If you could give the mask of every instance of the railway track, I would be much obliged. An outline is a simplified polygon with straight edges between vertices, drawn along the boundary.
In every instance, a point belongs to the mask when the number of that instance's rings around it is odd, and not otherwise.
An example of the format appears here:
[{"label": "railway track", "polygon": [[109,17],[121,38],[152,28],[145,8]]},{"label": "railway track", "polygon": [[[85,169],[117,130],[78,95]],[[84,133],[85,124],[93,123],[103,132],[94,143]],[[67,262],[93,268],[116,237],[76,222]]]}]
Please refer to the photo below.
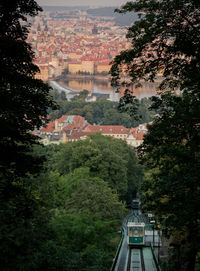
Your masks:
[{"label": "railway track", "polygon": [[130,248],[129,251],[129,255],[127,267],[126,271],[156,271],[160,270],[159,267],[157,267],[153,257],[152,252],[150,247],[142,247],[140,248]]},{"label": "railway track", "polygon": [[129,258],[128,262],[127,271],[145,271],[144,262],[143,253],[142,248],[131,248],[129,251]]},{"label": "railway track", "polygon": [[160,271],[160,269],[157,262],[155,258],[155,255],[153,250],[152,247],[147,246],[139,244],[131,244],[129,245],[127,237],[128,233],[128,224],[132,222],[138,224],[136,223],[141,224],[141,223],[145,224],[149,223],[148,218],[142,214],[140,210],[131,210],[128,216],[124,219],[123,224],[123,238],[118,249],[117,254],[110,271]]}]

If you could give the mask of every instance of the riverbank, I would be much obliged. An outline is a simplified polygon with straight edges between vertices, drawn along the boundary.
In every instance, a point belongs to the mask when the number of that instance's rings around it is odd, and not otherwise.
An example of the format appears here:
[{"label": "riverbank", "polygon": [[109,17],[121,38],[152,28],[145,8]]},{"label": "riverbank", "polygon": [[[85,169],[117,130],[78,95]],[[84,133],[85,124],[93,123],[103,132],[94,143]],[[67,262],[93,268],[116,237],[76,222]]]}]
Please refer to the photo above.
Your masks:
[{"label": "riverbank", "polygon": [[[90,80],[108,80],[109,83],[111,80],[111,76],[109,74],[105,75],[101,75],[101,74],[94,75],[90,74],[91,75],[75,74],[67,74],[64,78],[64,76],[60,78],[61,77],[53,79],[56,81],[61,80],[69,80],[67,79],[73,80],[71,79],[78,80],[87,80],[85,79]],[[160,83],[163,79],[162,77],[158,77],[156,78],[155,78],[154,82],[156,83]],[[146,82],[143,80],[141,80],[141,82]]]},{"label": "riverbank", "polygon": [[[85,79],[90,80],[106,80],[110,81],[111,80],[111,76],[109,74],[105,75],[90,75],[74,74],[67,74],[66,76],[58,79],[59,80],[69,80],[67,79],[73,80],[71,79],[78,80],[87,80]],[[56,81],[57,81],[56,77],[55,80]]]}]

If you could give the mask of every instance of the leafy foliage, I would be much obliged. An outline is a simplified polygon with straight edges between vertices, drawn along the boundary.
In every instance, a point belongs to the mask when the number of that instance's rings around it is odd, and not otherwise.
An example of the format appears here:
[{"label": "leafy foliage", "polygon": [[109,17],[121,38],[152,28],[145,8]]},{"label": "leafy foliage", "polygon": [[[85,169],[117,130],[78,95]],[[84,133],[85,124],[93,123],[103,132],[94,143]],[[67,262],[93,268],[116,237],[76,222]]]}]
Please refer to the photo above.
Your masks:
[{"label": "leafy foliage", "polygon": [[[161,0],[163,1],[154,0],[148,1],[138,0],[134,2],[129,2],[116,11],[120,13],[135,11],[140,13],[140,20],[136,21],[128,30],[127,38],[132,41],[132,49],[124,51],[114,59],[111,72],[113,79],[113,84],[119,86],[124,83],[137,83],[141,78],[150,81],[154,80],[159,71],[162,71],[164,78],[160,88],[165,90],[167,86],[173,89],[178,86],[182,89],[186,87],[191,87],[194,81],[198,82],[199,72],[199,65],[200,47],[199,40],[200,30],[199,32],[200,22],[199,1],[189,0],[176,1],[172,0]],[[130,79],[120,82],[124,67],[126,67],[126,74]]]},{"label": "leafy foliage", "polygon": [[35,137],[31,133],[35,127],[39,127],[46,122],[47,109],[55,104],[49,94],[49,87],[40,80],[36,80],[34,77],[39,70],[33,63],[34,54],[30,46],[26,41],[28,30],[27,16],[36,16],[41,9],[34,0],[27,1],[17,0],[12,1],[1,1],[0,6],[0,117],[0,210],[1,208],[0,216],[1,222],[0,229],[1,249],[0,262],[1,270],[33,270],[38,261],[38,257],[41,252],[40,246],[42,241],[46,240],[49,231],[47,221],[48,221],[47,202],[40,192],[40,189],[44,191],[46,186],[45,178],[41,177],[36,177],[42,169],[42,165],[43,157],[33,152],[33,144],[37,142]]},{"label": "leafy foliage", "polygon": [[[13,1],[3,1],[0,5],[0,48],[1,52],[0,59],[0,110],[0,149],[1,147],[0,161],[1,171],[5,173],[6,170],[14,170],[16,175],[32,169],[30,160],[31,158],[27,153],[30,149],[30,145],[36,140],[30,133],[36,126],[39,127],[44,124],[47,113],[47,109],[54,105],[49,94],[49,87],[40,80],[35,79],[34,75],[39,71],[37,66],[32,63],[34,55],[29,44],[26,41],[28,31],[27,16],[35,16],[41,9],[34,0],[26,1],[15,0]],[[21,167],[20,162],[25,156],[24,162],[28,160],[30,162]]]},{"label": "leafy foliage", "polygon": [[150,99],[146,98],[139,100],[136,99],[137,107],[134,108],[134,113],[137,113],[139,117],[136,117],[135,114],[129,115],[131,108],[130,106],[130,110],[126,107],[127,102],[122,99],[120,100],[120,104],[103,99],[99,99],[95,102],[85,102],[85,95],[88,93],[85,91],[81,92],[79,96],[74,97],[73,101],[66,101],[60,98],[60,94],[56,91],[52,89],[51,93],[56,100],[59,106],[59,110],[55,110],[50,112],[51,119],[55,119],[60,117],[63,115],[80,115],[86,118],[87,121],[92,124],[111,125],[122,125],[128,128],[138,126],[139,124],[152,121],[155,114],[154,110],[150,111],[148,110],[151,105]]},{"label": "leafy foliage", "polygon": [[[108,270],[111,264],[114,252],[119,239],[117,233],[125,208],[123,203],[119,201],[117,191],[123,190],[120,197],[124,197],[127,188],[127,184],[135,182],[122,166],[137,160],[134,153],[128,156],[124,151],[122,159],[118,152],[111,150],[110,144],[120,152],[123,147],[109,139],[90,140],[95,142],[91,144],[79,143],[66,146],[63,158],[60,150],[63,146],[46,148],[39,145],[32,133],[35,127],[39,127],[45,123],[49,107],[54,106],[48,85],[34,78],[39,69],[33,64],[34,54],[30,46],[26,41],[28,31],[27,16],[35,16],[41,9],[34,0],[15,0],[0,2],[0,69],[1,73],[0,98],[0,146],[1,150],[0,157],[0,204],[1,209],[0,216],[1,221],[0,230],[1,249],[0,260],[1,270],[100,270]],[[52,157],[54,152],[60,155],[61,160],[56,162],[57,169],[50,174],[46,172],[52,170],[55,161]],[[88,118],[92,118],[90,105],[84,105],[84,111]],[[64,106],[67,101],[62,93],[60,97]],[[62,177],[59,173],[59,164],[63,172]],[[106,183],[100,175],[108,179]],[[105,145],[104,152],[99,149]],[[118,175],[118,163],[121,167]],[[105,160],[105,165],[99,164]],[[44,158],[48,159],[44,164]],[[109,151],[105,149],[109,147]]]},{"label": "leafy foliage", "polygon": [[91,176],[89,167],[80,167],[62,175],[55,171],[50,173],[49,180],[49,185],[52,192],[51,202],[53,207],[51,211],[52,215],[50,222],[50,226],[53,231],[53,235],[43,245],[42,249],[46,252],[41,261],[41,268],[56,270],[109,270],[119,238],[117,232],[121,223],[121,220],[125,213],[125,206],[119,201],[117,193],[107,186],[109,185],[99,177]]},{"label": "leafy foliage", "polygon": [[[199,169],[199,131],[200,113],[199,109],[200,99],[200,50],[199,38],[200,32],[200,2],[193,0],[184,0],[180,1],[170,0],[153,0],[149,1],[137,0],[126,4],[116,11],[123,13],[134,11],[141,13],[140,19],[129,28],[127,36],[131,40],[132,48],[123,52],[114,59],[111,71],[112,77],[112,84],[119,88],[125,86],[128,90],[126,94],[131,94],[131,85],[140,83],[144,80],[154,81],[160,73],[163,77],[159,88],[161,96],[152,98],[152,108],[159,113],[157,118],[149,128],[149,132],[146,136],[140,150],[140,156],[148,171],[141,190],[143,205],[145,209],[151,209],[158,217],[167,231],[175,236],[182,235],[182,241],[178,244],[182,246],[183,256],[179,267],[183,270],[195,270],[195,258],[199,249],[199,183],[197,173]],[[128,102],[125,106],[135,109],[135,102]]]},{"label": "leafy foliage", "polygon": [[108,183],[109,187],[116,190],[120,196],[121,199],[126,199],[126,194],[128,193],[131,195],[136,192],[142,177],[142,168],[138,165],[134,150],[130,147],[122,140],[114,140],[109,137],[105,137],[99,134],[95,135],[91,135],[89,139],[87,140],[75,142],[70,142],[62,146],[55,156],[54,170],[56,170],[62,175],[68,174],[77,168],[84,167],[89,168],[90,176],[93,177],[98,177],[102,179]]},{"label": "leafy foliage", "polygon": [[[177,231],[181,232],[182,240],[182,244],[179,244],[182,248],[183,255],[187,255],[183,261],[189,270],[193,270],[196,254],[199,250],[199,223],[198,218],[200,214],[199,203],[200,196],[199,177],[199,163],[200,159],[199,136],[200,135],[199,122],[196,117],[200,113],[199,103],[200,101],[198,97],[194,97],[186,93],[181,96],[173,96],[169,94],[162,95],[162,99],[157,99],[156,103],[159,103],[162,114],[149,128],[149,132],[146,136],[140,151],[141,158],[149,170],[141,187],[141,196],[143,204],[143,208],[147,210],[153,210],[163,225],[163,227],[168,234],[173,234]],[[184,246],[184,241],[188,245]],[[181,243],[176,240],[175,242]]]},{"label": "leafy foliage", "polygon": [[[190,222],[198,219],[199,204],[198,200],[199,186],[198,180],[199,158],[200,151],[199,146],[199,126],[194,117],[194,112],[199,111],[199,99],[191,99],[190,95],[177,96],[173,96],[166,94],[159,100],[162,113],[162,117],[159,117],[149,128],[149,134],[145,135],[145,140],[140,152],[142,159],[151,170],[148,176],[146,185],[153,185],[151,197],[155,199],[151,203],[155,204],[154,208],[157,214],[163,218],[168,227],[177,228],[182,227],[188,224],[189,228]],[[153,178],[151,182],[147,181],[151,175]],[[143,189],[143,192],[148,194],[148,189]],[[188,112],[188,102],[190,105],[190,109]],[[185,206],[185,200],[187,203],[187,209]],[[194,196],[195,200],[191,200]],[[147,202],[150,203],[149,199]]]},{"label": "leafy foliage", "polygon": [[[168,90],[175,92],[179,89],[180,91],[197,92],[200,87],[199,83],[200,71],[199,66],[200,46],[199,42],[200,28],[200,24],[199,1],[189,0],[183,0],[179,1],[171,0],[164,0],[160,1],[156,0],[148,1],[138,0],[133,2],[128,2],[116,11],[122,13],[137,11],[140,15],[140,20],[136,21],[128,30],[127,37],[130,41],[132,45],[131,49],[123,51],[113,60],[111,71],[112,81],[112,85],[118,88],[126,87],[125,98],[129,95],[134,95],[131,89],[131,85],[140,85],[143,80],[153,82],[161,74],[163,77],[158,90],[162,93],[163,91]],[[137,105],[135,101],[126,100],[126,105],[134,111]]]}]

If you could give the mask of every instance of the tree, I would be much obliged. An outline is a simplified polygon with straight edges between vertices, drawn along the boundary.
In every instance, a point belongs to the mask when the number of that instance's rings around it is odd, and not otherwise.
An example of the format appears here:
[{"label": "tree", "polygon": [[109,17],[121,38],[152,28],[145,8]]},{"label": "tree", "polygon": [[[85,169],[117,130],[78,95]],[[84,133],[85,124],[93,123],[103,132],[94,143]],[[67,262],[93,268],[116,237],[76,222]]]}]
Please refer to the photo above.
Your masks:
[{"label": "tree", "polygon": [[[1,173],[6,174],[12,169],[17,174],[26,172],[32,168],[31,157],[28,153],[31,144],[36,141],[34,137],[30,132],[36,127],[40,127],[46,123],[47,109],[53,105],[51,97],[49,94],[49,87],[40,80],[33,78],[39,70],[37,66],[32,63],[34,55],[30,46],[26,41],[28,31],[27,16],[35,16],[41,9],[34,0],[27,1],[15,0],[13,1],[3,1],[0,5],[0,48],[1,50],[0,61],[0,127],[1,131],[0,136],[0,146],[1,150],[0,159]],[[25,164],[22,166],[22,160]]]},{"label": "tree", "polygon": [[[69,213],[79,214],[88,213],[92,214],[94,219],[112,220],[122,219],[124,212],[124,206],[118,199],[118,195],[112,191],[112,189],[108,187],[108,184],[99,177],[91,177],[90,173],[89,168],[85,167],[81,167],[76,169],[67,175],[61,176],[57,173],[51,173],[50,178],[50,182],[54,192],[53,203],[54,201],[54,207],[60,210],[65,209]],[[105,211],[105,203],[107,207]]]},{"label": "tree", "polygon": [[33,150],[33,144],[37,142],[36,138],[32,133],[35,127],[38,128],[46,123],[47,109],[53,105],[52,99],[49,93],[49,87],[40,80],[35,79],[35,75],[39,70],[37,66],[33,64],[34,55],[30,45],[26,41],[28,31],[27,16],[35,16],[41,9],[34,0],[27,1],[17,0],[11,1],[1,1],[0,6],[0,116],[0,203],[0,214],[1,224],[0,228],[1,244],[1,250],[0,261],[2,270],[31,270],[36,264],[38,256],[40,252],[40,245],[47,235],[46,220],[48,216],[46,212],[45,204],[39,192],[44,183],[38,183],[39,178],[35,178],[42,168],[43,157],[35,154]]},{"label": "tree", "polygon": [[110,108],[109,110],[105,111],[104,116],[104,117],[103,121],[104,125],[121,125],[123,124],[126,128],[131,127],[132,121],[130,116],[126,113],[122,113],[118,112],[116,108]]},{"label": "tree", "polygon": [[86,98],[89,92],[89,91],[84,89],[84,90],[79,93],[80,94],[75,96],[70,100],[74,101],[76,101],[80,100],[85,101]]},{"label": "tree", "polygon": [[74,170],[68,174],[60,176],[57,172],[51,172],[49,185],[54,192],[52,198],[54,208],[51,211],[53,214],[50,224],[55,234],[44,245],[45,257],[45,266],[40,269],[51,270],[108,270],[111,264],[115,250],[119,240],[117,232],[121,224],[121,220],[126,211],[124,204],[120,202],[116,193],[108,187],[108,184],[98,177],[91,177],[89,168],[81,167]]},{"label": "tree", "polygon": [[147,111],[151,104],[150,99],[144,98],[137,101],[138,107],[135,107],[135,110],[141,118],[131,117],[129,114],[129,106],[124,105],[124,101],[122,98],[120,105],[116,102],[112,102],[104,99],[101,99],[95,102],[91,103],[78,99],[74,101],[67,101],[61,100],[59,92],[53,91],[52,94],[54,98],[59,106],[59,110],[55,110],[50,112],[51,119],[55,119],[60,117],[63,115],[80,115],[86,118],[87,121],[92,124],[117,125],[122,125],[128,128],[137,126],[142,123],[152,121],[155,114],[154,110],[151,112]]},{"label": "tree", "polygon": [[127,38],[129,38],[132,44],[132,48],[121,52],[113,61],[111,72],[113,85],[119,87],[123,85],[129,88],[132,83],[137,84],[142,79],[152,81],[155,79],[159,72],[162,72],[164,78],[160,86],[161,91],[168,87],[172,90],[178,87],[182,90],[186,88],[194,89],[194,85],[199,87],[199,83],[200,41],[200,5],[199,1],[191,0],[183,0],[179,1],[171,0],[161,0],[163,1],[154,0],[148,1],[138,0],[133,2],[129,2],[116,11],[123,13],[134,11],[138,12],[140,19],[133,24],[128,30]]},{"label": "tree", "polygon": [[67,94],[63,91],[61,91],[60,96],[61,100],[65,100],[63,101],[67,100],[66,95]]},{"label": "tree", "polygon": [[127,190],[126,167],[126,160],[120,157],[120,155],[117,151],[111,150],[111,140],[108,138],[104,140],[107,141],[106,145],[97,145],[95,138],[92,140],[86,140],[77,142],[67,143],[61,150],[56,156],[55,166],[59,171],[63,175],[71,172],[77,168],[84,167],[89,167],[91,176],[95,177],[99,177],[106,181],[112,189],[116,189],[119,193],[121,197],[125,194]]},{"label": "tree", "polygon": [[[107,183],[109,187],[118,192],[120,199],[126,200],[126,194],[128,189],[130,194],[136,192],[137,188],[138,188],[142,173],[142,168],[138,164],[134,149],[128,146],[124,141],[120,140],[115,140],[110,137],[105,137],[99,134],[91,135],[87,140],[74,142],[70,142],[62,146],[60,146],[60,150],[55,154],[54,161],[53,170],[58,172],[61,175],[65,175],[70,173],[79,168],[85,167],[89,168],[90,176],[93,177],[98,177],[102,179]],[[127,187],[129,183],[130,187]],[[133,188],[135,190],[130,190]]]},{"label": "tree", "polygon": [[163,77],[159,88],[161,96],[152,98],[152,108],[159,113],[158,117],[149,128],[149,132],[140,149],[140,156],[148,171],[141,190],[144,208],[152,210],[160,219],[167,231],[171,232],[178,231],[182,233],[187,243],[186,260],[181,268],[189,271],[195,269],[195,258],[199,249],[199,190],[198,177],[196,173],[199,169],[199,133],[200,113],[199,109],[200,99],[200,40],[200,2],[193,0],[183,0],[179,1],[171,0],[153,0],[149,1],[137,0],[133,2],[128,2],[117,11],[123,13],[131,11],[139,12],[140,19],[129,28],[127,36],[131,42],[132,46],[130,50],[123,51],[120,55],[115,57],[111,71],[112,79],[112,84],[118,87],[125,87],[125,105],[135,107],[135,101],[129,101],[126,96],[132,95],[131,84],[140,84],[143,80],[154,81],[160,73]]},{"label": "tree", "polygon": [[110,186],[118,191],[120,198],[124,200],[129,204],[133,197],[137,192],[140,186],[141,181],[143,177],[143,170],[142,166],[138,164],[138,160],[134,149],[121,140],[114,140],[109,137],[105,137],[98,135],[91,135],[91,136],[101,151],[103,155],[103,160],[100,167],[101,171],[100,172],[99,177],[103,178],[106,182],[108,181]]},{"label": "tree", "polygon": [[161,99],[157,100],[160,104],[160,108],[163,114],[155,120],[149,128],[149,132],[146,136],[143,144],[140,150],[141,159],[149,170],[142,184],[141,191],[141,198],[144,210],[152,210],[158,218],[168,235],[178,232],[182,234],[182,241],[186,242],[186,246],[181,245],[185,252],[183,265],[181,271],[185,266],[186,270],[194,270],[196,256],[200,248],[199,244],[200,236],[199,228],[200,204],[200,187],[199,183],[200,157],[200,147],[199,143],[200,137],[200,128],[195,119],[196,114],[200,114],[199,99],[188,94],[177,96],[169,94],[164,94]]},{"label": "tree", "polygon": [[93,215],[85,213],[79,214],[70,214],[65,212],[61,212],[56,214],[51,223],[52,228],[56,234],[56,238],[53,240],[49,240],[44,248],[46,252],[46,259],[45,265],[41,266],[41,270],[61,270],[65,271],[72,270],[83,271],[87,270],[94,271],[105,271],[110,269],[119,238],[116,238],[119,227],[117,223],[112,221],[94,220]]}]

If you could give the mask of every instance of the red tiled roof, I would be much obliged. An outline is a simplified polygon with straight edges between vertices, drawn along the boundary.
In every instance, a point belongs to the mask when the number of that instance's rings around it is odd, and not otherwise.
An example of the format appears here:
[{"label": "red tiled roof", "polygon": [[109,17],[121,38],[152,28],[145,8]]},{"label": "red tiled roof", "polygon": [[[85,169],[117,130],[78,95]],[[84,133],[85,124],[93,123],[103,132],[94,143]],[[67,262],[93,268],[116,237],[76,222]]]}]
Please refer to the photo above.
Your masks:
[{"label": "red tiled roof", "polygon": [[40,57],[38,58],[36,58],[35,63],[40,64],[38,63],[45,64],[43,63],[47,64],[46,63],[48,64],[51,59],[52,58],[48,58]]},{"label": "red tiled roof", "polygon": [[72,133],[69,137],[69,139],[73,139],[71,140],[75,139],[73,140],[77,139],[77,140],[84,136],[86,136],[91,133],[88,132],[78,131],[76,131]]},{"label": "red tiled roof", "polygon": [[137,139],[135,140],[143,140],[144,135],[148,133],[146,132],[139,132],[132,135]]},{"label": "red tiled roof", "polygon": [[55,120],[59,122],[57,123],[61,123],[67,119],[67,117],[68,116],[64,115],[62,116],[58,119]]},{"label": "red tiled roof", "polygon": [[55,128],[55,123],[53,122],[49,122],[46,126],[46,127],[41,128],[41,132],[46,132],[44,133],[53,132]]},{"label": "red tiled roof", "polygon": [[130,131],[133,135],[134,134],[137,132],[138,127],[134,127],[136,128],[131,128]]},{"label": "red tiled roof", "polygon": [[84,131],[86,132],[90,132],[94,133],[101,132],[103,134],[128,134],[128,130],[123,126],[111,126],[107,125],[109,126],[103,125],[105,126],[99,125],[97,125],[95,126],[90,125],[86,127]]},{"label": "red tiled roof", "polygon": [[86,123],[87,123],[84,117],[78,115],[74,115],[73,118],[73,122],[68,124],[63,129],[63,131],[71,130],[76,129],[83,129]]},{"label": "red tiled roof", "polygon": [[73,124],[75,123],[69,123],[70,124],[66,124],[68,125],[66,126],[61,130],[63,131],[72,130],[77,127]]},{"label": "red tiled roof", "polygon": [[85,124],[85,122],[86,122],[84,117],[77,115],[75,115],[74,118],[74,123],[78,126],[82,128]]},{"label": "red tiled roof", "polygon": [[39,68],[43,70],[48,69],[48,65],[40,65]]}]

